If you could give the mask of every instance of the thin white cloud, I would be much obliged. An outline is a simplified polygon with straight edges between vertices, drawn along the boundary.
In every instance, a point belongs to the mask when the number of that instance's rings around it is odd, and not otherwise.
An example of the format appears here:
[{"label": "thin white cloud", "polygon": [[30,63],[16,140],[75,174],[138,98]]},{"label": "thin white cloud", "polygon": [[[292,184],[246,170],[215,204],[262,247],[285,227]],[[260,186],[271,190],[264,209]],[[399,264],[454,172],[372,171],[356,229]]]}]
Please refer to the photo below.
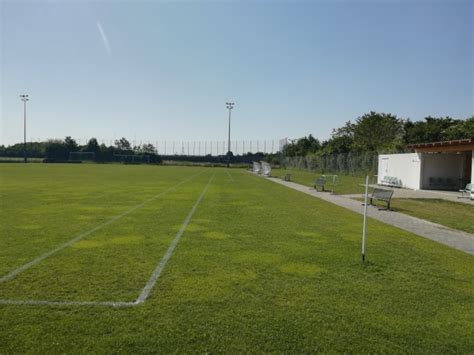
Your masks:
[{"label": "thin white cloud", "polygon": [[100,21],[97,21],[96,23],[102,40],[105,48],[108,54],[111,55],[112,53],[111,47],[107,37]]}]

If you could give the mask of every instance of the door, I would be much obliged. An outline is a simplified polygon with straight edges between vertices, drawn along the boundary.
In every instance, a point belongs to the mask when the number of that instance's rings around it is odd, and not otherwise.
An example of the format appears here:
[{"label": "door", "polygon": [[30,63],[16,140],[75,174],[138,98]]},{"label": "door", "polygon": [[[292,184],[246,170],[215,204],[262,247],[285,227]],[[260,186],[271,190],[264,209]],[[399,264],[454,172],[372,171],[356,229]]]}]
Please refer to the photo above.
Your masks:
[{"label": "door", "polygon": [[388,164],[389,158],[382,158],[381,160],[381,164],[380,173],[379,180],[383,180],[384,178],[384,177],[388,176]]}]

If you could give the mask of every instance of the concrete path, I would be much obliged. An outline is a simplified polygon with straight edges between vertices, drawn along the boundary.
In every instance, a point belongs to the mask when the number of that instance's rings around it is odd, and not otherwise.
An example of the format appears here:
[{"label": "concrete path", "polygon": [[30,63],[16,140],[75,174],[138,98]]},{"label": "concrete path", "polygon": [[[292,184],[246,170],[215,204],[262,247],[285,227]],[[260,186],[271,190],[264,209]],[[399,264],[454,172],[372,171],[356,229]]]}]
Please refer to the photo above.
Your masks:
[{"label": "concrete path", "polygon": [[[446,245],[465,252],[474,255],[474,234],[464,232],[451,229],[447,227],[424,220],[393,211],[381,210],[373,206],[368,206],[368,216],[385,223]],[[318,192],[311,188],[293,182],[289,182],[276,178],[267,178],[271,181],[288,187],[293,189],[348,209],[358,213],[363,214],[363,205],[358,201],[339,195],[334,195],[324,192]]]}]

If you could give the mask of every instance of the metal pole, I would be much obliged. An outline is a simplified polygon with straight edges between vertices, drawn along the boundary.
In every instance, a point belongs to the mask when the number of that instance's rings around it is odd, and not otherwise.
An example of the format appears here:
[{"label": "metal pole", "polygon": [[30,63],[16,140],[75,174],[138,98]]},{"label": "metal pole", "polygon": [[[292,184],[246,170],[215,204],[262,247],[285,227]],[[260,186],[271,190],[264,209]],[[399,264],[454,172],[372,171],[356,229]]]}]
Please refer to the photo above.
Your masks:
[{"label": "metal pole", "polygon": [[365,261],[365,250],[366,232],[367,216],[368,196],[368,192],[369,176],[366,176],[365,191],[364,211],[363,222],[363,229],[362,248],[362,263],[366,262]]},{"label": "metal pole", "polygon": [[29,100],[28,95],[24,94],[22,95],[20,95],[20,97],[24,104],[24,143],[23,148],[24,152],[24,163],[27,163],[27,157],[26,138],[26,102]]},{"label": "metal pole", "polygon": [[231,122],[231,109],[232,108],[228,107],[229,108],[229,112],[228,127],[228,151],[229,153],[231,149],[230,144],[230,138]]},{"label": "metal pole", "polygon": [[27,163],[27,158],[26,141],[26,100],[22,101],[24,102],[24,163]]},{"label": "metal pole", "polygon": [[227,102],[226,105],[229,111],[228,124],[228,142],[227,161],[227,167],[231,166],[230,165],[230,154],[231,148],[230,143],[231,123],[231,110],[233,109],[234,103],[230,102]]}]

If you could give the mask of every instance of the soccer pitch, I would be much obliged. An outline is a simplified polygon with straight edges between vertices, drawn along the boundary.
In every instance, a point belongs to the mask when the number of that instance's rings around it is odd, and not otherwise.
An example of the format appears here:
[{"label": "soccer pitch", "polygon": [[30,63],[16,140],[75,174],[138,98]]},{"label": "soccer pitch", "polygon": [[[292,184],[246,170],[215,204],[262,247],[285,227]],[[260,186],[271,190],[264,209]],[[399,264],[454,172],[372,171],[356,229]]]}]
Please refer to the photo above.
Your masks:
[{"label": "soccer pitch", "polygon": [[281,352],[345,351],[360,352],[472,352],[474,348],[474,260],[472,256],[369,219],[367,242],[367,264],[360,264],[361,216],[344,209],[270,182],[241,169],[80,164],[5,164],[0,167],[1,228],[0,233],[0,352]]}]

